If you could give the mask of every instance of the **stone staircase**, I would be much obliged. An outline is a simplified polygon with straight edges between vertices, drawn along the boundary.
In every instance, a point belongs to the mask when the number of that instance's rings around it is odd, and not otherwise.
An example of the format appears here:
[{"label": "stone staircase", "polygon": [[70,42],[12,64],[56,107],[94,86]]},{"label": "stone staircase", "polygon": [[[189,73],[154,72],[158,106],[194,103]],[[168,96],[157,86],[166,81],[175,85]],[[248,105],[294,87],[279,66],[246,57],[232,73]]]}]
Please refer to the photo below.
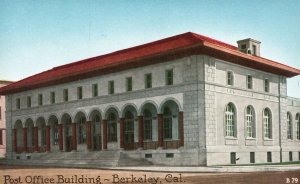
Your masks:
[{"label": "stone staircase", "polygon": [[151,165],[153,164],[145,159],[139,159],[131,158],[124,152],[113,150],[115,151],[105,151],[83,152],[68,152],[46,153],[34,153],[26,154],[25,158],[9,160],[1,160],[0,164],[19,165],[27,165],[44,166],[67,167],[71,167],[94,168],[102,168],[122,166],[142,166]]}]

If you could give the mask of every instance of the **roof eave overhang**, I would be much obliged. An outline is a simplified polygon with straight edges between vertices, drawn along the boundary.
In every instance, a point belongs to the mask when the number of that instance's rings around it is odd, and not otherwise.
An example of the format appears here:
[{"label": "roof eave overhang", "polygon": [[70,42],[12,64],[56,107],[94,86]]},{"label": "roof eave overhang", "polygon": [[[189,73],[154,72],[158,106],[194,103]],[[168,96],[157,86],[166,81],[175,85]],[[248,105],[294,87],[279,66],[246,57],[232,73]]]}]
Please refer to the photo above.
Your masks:
[{"label": "roof eave overhang", "polygon": [[190,55],[199,54],[203,54],[207,55],[229,62],[263,71],[280,75],[287,77],[292,77],[296,76],[300,74],[300,70],[298,69],[262,58],[243,53],[237,50],[231,49],[207,42],[199,42],[183,47],[169,50],[164,52],[151,55],[135,58],[127,61],[111,64],[104,67],[98,68],[94,68],[87,70],[83,70],[69,74],[65,75],[55,76],[55,78],[51,78],[22,86],[23,87],[13,88],[8,85],[0,89],[0,95],[6,95],[39,88],[71,82],[88,78],[116,72],[124,70],[148,65],[170,61],[170,60],[185,57]]},{"label": "roof eave overhang", "polygon": [[27,84],[26,86],[15,88],[6,88],[10,86],[3,87],[2,90],[0,87],[0,95],[7,95],[38,88],[61,84],[74,81],[83,80],[87,78],[94,77],[125,70],[154,64],[159,63],[166,62],[171,60],[188,56],[192,54],[197,54],[202,47],[202,43],[192,45],[183,48],[173,49],[166,52],[153,55],[136,58],[127,61],[123,63],[116,63],[108,65],[99,69],[94,68],[89,70],[81,71],[67,75],[56,76],[56,79],[50,79],[41,81],[37,81],[36,83]]},{"label": "roof eave overhang", "polygon": [[251,68],[264,71],[266,72],[284,76],[289,78],[295,76],[300,75],[300,70],[277,62],[271,61],[266,59],[241,52],[239,50],[235,50],[226,48],[206,42],[203,43],[205,49],[203,50],[205,54],[215,57],[219,59],[240,65]]}]

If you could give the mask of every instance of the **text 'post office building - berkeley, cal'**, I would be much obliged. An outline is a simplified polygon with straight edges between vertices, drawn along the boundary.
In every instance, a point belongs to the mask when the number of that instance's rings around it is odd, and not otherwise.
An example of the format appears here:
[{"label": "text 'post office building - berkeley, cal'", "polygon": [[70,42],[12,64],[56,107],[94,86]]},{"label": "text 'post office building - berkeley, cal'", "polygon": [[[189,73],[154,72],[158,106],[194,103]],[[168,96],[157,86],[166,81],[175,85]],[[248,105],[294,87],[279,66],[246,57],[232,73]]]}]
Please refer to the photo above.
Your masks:
[{"label": "text 'post office building - berkeley, cal'", "polygon": [[103,55],[60,66],[29,77],[1,88],[0,95],[6,95],[7,158],[12,161],[51,164],[96,164],[105,166],[149,164],[160,165],[210,165],[241,164],[295,161],[300,159],[300,99],[288,97],[286,79],[300,74],[300,70],[260,56],[260,42],[252,39],[238,40],[238,47],[198,34],[188,32],[183,34]]}]

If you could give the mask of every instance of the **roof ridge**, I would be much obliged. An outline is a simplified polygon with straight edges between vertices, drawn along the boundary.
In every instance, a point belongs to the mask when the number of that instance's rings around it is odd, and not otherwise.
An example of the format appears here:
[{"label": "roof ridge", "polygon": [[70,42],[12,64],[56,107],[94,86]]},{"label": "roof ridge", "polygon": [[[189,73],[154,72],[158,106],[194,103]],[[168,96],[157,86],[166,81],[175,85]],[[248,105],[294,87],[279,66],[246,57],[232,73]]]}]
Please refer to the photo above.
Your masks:
[{"label": "roof ridge", "polygon": [[[124,49],[118,50],[105,54],[92,57],[69,63],[55,67],[49,70],[56,69],[62,69],[67,67],[71,67],[74,65],[76,65],[87,62],[87,61],[91,62],[95,59],[99,59],[113,55],[120,54],[133,50],[144,48],[144,47],[149,46],[176,39],[176,38],[184,36],[192,36],[195,38],[192,32],[186,32],[184,33],[157,40],[142,44],[131,47]],[[197,40],[199,40],[198,37]]]},{"label": "roof ridge", "polygon": [[204,42],[208,41],[210,42],[218,45],[221,46],[232,49],[236,50],[239,48],[235,46],[221,41],[214,39],[210,37],[195,33],[191,32],[187,32],[189,33],[198,39],[200,39],[204,41]]}]

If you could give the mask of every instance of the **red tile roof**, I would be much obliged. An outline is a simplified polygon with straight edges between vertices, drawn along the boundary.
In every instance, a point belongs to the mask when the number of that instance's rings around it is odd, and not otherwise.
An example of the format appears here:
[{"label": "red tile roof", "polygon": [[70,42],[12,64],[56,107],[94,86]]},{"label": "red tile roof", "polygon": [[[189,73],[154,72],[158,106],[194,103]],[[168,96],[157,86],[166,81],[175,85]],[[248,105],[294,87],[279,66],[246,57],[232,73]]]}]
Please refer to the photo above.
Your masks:
[{"label": "red tile roof", "polygon": [[239,51],[236,47],[231,45],[208,37],[193,33],[189,32],[186,33],[145,44],[107,54],[56,67],[50,70],[42,72],[6,86],[1,88],[0,89],[0,94],[9,94],[42,87],[54,85],[100,75],[130,68],[155,63],[155,60],[149,61],[149,58],[161,58],[159,62],[163,62],[162,57],[168,55],[178,55],[178,57],[183,57],[182,52],[193,51],[188,53],[201,54],[206,54],[227,61],[264,71],[288,77],[296,76],[300,74],[300,70],[288,66],[280,63],[255,56],[249,55]]}]

